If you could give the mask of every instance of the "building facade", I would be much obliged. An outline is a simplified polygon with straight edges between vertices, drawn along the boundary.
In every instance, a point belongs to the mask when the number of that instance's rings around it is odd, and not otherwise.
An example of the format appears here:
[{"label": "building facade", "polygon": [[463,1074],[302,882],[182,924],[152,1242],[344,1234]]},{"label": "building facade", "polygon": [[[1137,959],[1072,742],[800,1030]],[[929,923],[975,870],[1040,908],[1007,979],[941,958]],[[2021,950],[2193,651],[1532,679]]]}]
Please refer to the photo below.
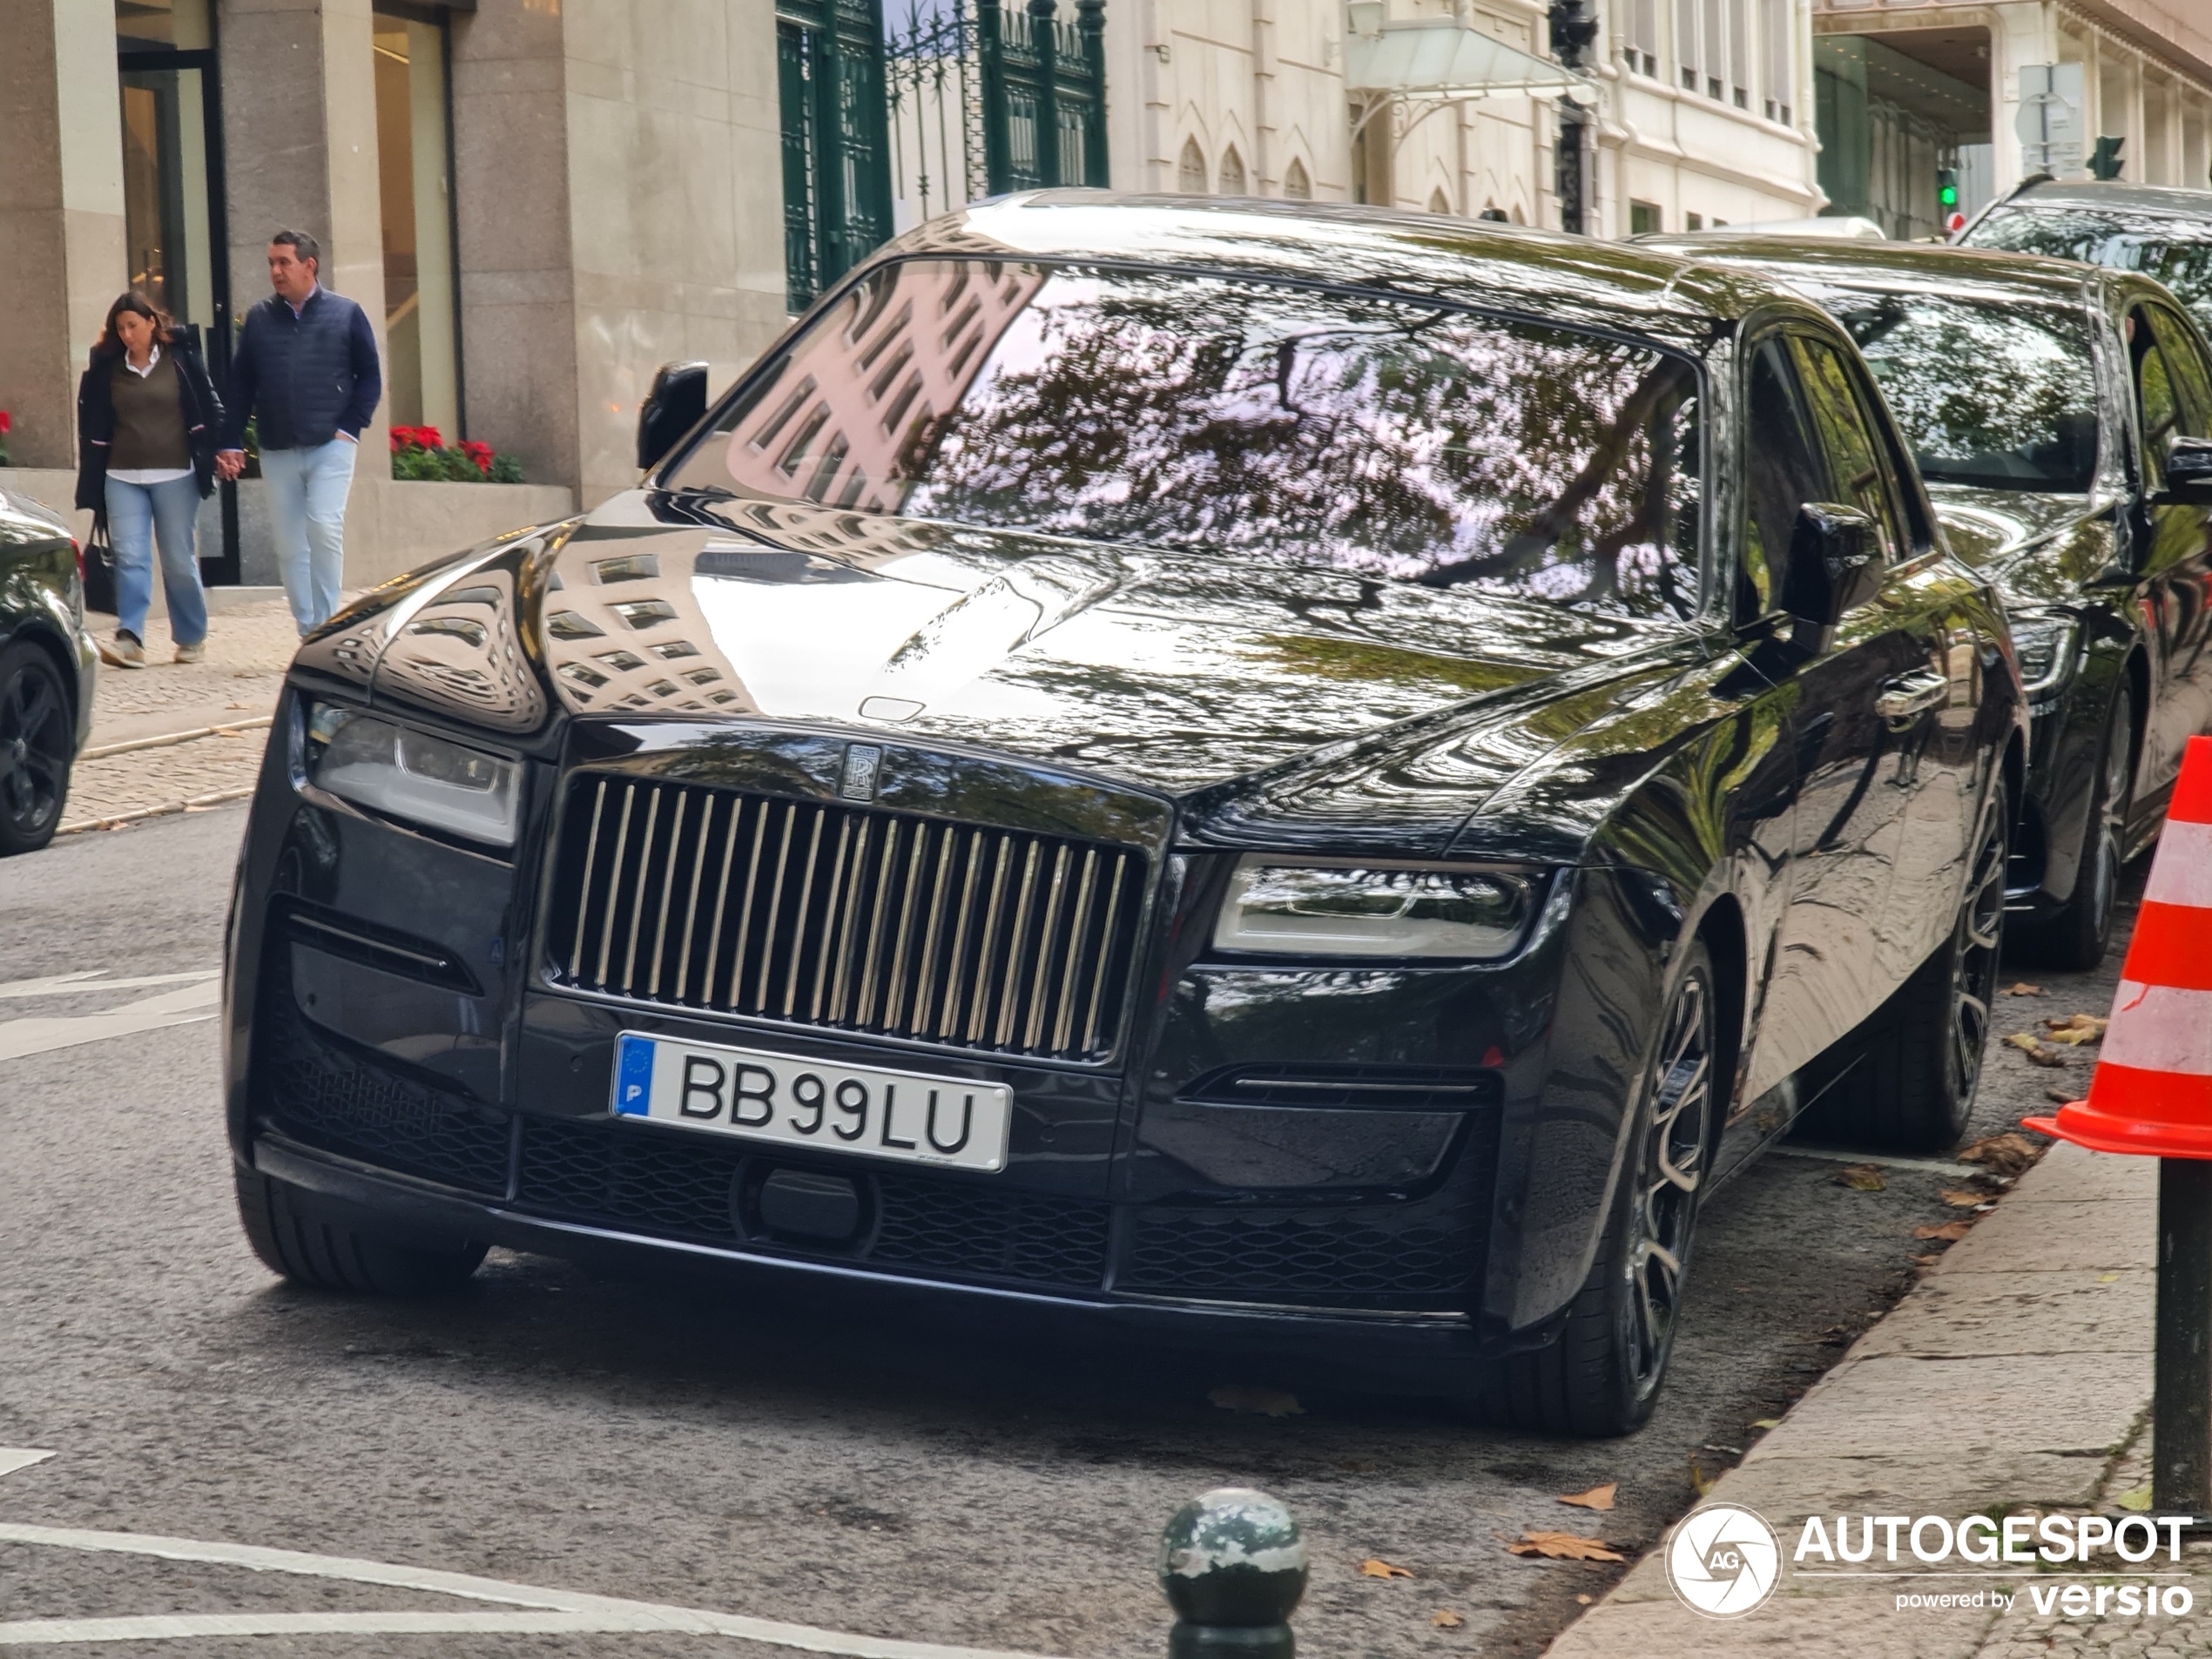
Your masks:
[{"label": "building facade", "polygon": [[2130,182],[2203,189],[2212,185],[2212,6],[2202,0],[2006,0],[1984,4],[1935,3],[1931,0],[1815,0],[1812,24],[1822,184],[1838,210],[1872,216],[1895,236],[1925,236],[1941,230],[1946,212],[1936,198],[1939,169],[1957,170],[1962,213],[1970,214],[2042,165],[2047,157],[2028,152],[2019,128],[2025,75],[2033,98],[2049,65],[2074,66],[2063,85],[2072,113],[2073,146],[2050,166],[2059,177],[2083,177],[2100,137],[2121,139],[2118,176]]},{"label": "building facade", "polygon": [[[1361,24],[1453,26],[1541,58],[1551,52],[1547,6],[1537,0],[1389,0],[1369,9],[1305,0],[1117,0],[1108,21],[1109,118],[1116,183],[1139,189],[1382,203],[1403,208],[1560,226],[1557,99],[1463,86],[1431,97],[1416,88],[1383,97],[1347,84],[1348,44]],[[1809,216],[1819,211],[1807,0],[1597,0],[1588,72],[1595,91],[1583,229],[1601,237]]]}]

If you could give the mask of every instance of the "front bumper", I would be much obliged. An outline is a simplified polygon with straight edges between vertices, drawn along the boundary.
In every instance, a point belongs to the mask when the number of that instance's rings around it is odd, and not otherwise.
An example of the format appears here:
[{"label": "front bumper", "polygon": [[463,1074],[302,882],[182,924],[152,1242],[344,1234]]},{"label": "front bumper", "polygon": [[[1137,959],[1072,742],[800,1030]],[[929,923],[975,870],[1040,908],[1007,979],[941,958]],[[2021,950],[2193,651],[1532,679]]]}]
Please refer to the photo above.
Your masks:
[{"label": "front bumper", "polygon": [[1076,1338],[1137,1342],[1206,1354],[1292,1359],[1332,1369],[1351,1382],[1447,1392],[1462,1390],[1496,1348],[1479,1342],[1468,1318],[1450,1313],[1382,1312],[1092,1295],[1016,1285],[898,1278],[845,1263],[765,1253],[529,1212],[495,1200],[465,1195],[299,1144],[272,1134],[253,1142],[253,1163],[260,1172],[314,1192],[373,1230],[380,1220],[418,1234],[474,1239],[521,1251],[618,1267],[658,1258],[723,1276],[746,1288],[789,1291],[819,1306],[824,1296],[845,1298],[850,1307],[892,1305],[921,1319],[1014,1318]]},{"label": "front bumper", "polygon": [[[1608,1202],[1642,1038],[1618,1011],[1654,1002],[1665,935],[1680,919],[1642,901],[1630,882],[1594,871],[1560,880],[1531,943],[1512,961],[1438,970],[1228,968],[1197,956],[1206,930],[1163,913],[1136,981],[1149,989],[1117,1065],[1069,1064],[936,1050],[927,1065],[1009,1085],[1019,1104],[1010,1168],[991,1177],[840,1159],[799,1160],[752,1143],[610,1118],[614,1037],[624,1028],[861,1065],[923,1062],[833,1030],[765,1029],[757,1022],[577,995],[550,982],[537,941],[556,764],[538,763],[532,821],[512,862],[466,851],[300,792],[287,703],[256,798],[232,919],[226,1029],[230,1132],[236,1158],[374,1212],[430,1223],[442,1231],[559,1254],[652,1251],[788,1279],[874,1285],[913,1304],[1048,1307],[1109,1330],[1331,1354],[1366,1374],[1414,1378],[1548,1341],[1588,1269]],[[1231,1071],[1306,1064],[1447,1076],[1470,1096],[1453,1117],[1437,1109],[1298,1112],[1302,1139],[1240,1135],[1266,1114],[1207,1101],[1203,1081]],[[854,1180],[867,1222],[836,1245],[796,1242],[761,1224],[755,1197],[765,1173],[794,1165]],[[1196,858],[1170,912],[1211,903]]]}]

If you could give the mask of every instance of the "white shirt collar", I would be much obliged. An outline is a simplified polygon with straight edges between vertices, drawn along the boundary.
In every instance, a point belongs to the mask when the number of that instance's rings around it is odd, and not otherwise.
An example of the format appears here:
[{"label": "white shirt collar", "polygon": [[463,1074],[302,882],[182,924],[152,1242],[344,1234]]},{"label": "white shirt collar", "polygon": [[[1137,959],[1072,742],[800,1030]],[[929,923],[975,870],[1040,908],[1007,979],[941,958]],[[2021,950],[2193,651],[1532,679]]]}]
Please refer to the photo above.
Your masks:
[{"label": "white shirt collar", "polygon": [[161,359],[160,345],[157,342],[151,347],[147,362],[143,368],[132,364],[126,351],[123,360],[125,367],[132,373],[142,379],[148,378]]}]

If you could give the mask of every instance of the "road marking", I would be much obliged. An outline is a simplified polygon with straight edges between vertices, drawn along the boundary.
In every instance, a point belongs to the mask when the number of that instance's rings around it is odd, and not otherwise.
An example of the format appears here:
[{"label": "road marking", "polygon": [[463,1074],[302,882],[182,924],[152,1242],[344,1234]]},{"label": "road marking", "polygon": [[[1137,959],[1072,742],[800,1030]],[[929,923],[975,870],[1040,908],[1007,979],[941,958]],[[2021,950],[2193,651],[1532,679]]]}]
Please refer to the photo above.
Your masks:
[{"label": "road marking", "polygon": [[[30,1017],[0,1022],[0,1062],[56,1049],[212,1018],[219,1010],[221,989],[218,976],[211,974],[199,981],[103,1013],[87,1015]],[[85,986],[86,990],[101,988],[96,982]]]},{"label": "road marking", "polygon": [[48,1451],[0,1447],[0,1477],[17,1470],[53,1457],[54,1453]]},{"label": "road marking", "polygon": [[[385,1613],[154,1616],[143,1619],[43,1620],[0,1622],[0,1645],[268,1634],[384,1633],[464,1633],[480,1629],[552,1633],[648,1630],[714,1635],[856,1659],[1042,1659],[1039,1656],[854,1635],[745,1616],[529,1586],[462,1574],[259,1547],[206,1542],[153,1535],[0,1523],[0,1542],[137,1555],[380,1585],[530,1608],[529,1614]],[[552,1616],[571,1622],[522,1622]],[[421,1621],[398,1627],[378,1621]]]},{"label": "road marking", "polygon": [[219,977],[219,970],[169,974],[109,980],[103,977],[106,970],[81,970],[68,974],[0,983],[0,998],[71,995],[189,982],[196,983]]}]

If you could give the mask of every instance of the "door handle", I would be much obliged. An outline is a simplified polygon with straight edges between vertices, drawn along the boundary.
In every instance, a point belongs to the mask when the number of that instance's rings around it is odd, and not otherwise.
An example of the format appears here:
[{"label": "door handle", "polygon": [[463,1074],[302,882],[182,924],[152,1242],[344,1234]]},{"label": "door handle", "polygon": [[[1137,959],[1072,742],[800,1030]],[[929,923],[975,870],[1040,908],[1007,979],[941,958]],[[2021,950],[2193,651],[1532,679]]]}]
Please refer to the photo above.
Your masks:
[{"label": "door handle", "polygon": [[1875,709],[1894,732],[1905,729],[1917,716],[1944,705],[1950,692],[1949,677],[1929,671],[1923,671],[1889,681],[1875,701]]}]

